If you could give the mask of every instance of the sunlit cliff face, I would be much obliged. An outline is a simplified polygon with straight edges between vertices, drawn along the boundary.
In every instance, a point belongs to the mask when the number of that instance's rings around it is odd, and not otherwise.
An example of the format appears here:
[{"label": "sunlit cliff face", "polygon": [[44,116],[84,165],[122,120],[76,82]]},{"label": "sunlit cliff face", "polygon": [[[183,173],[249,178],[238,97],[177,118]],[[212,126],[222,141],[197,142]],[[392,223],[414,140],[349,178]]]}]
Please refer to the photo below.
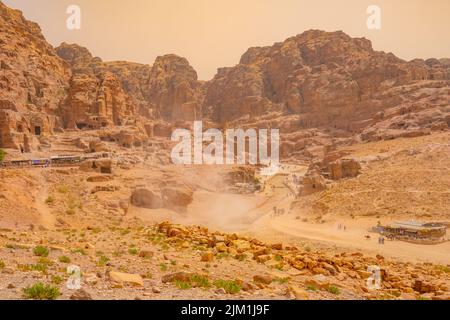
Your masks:
[{"label": "sunlit cliff face", "polygon": [[380,0],[376,3],[381,9],[381,30],[368,30],[366,22],[368,17],[367,10],[372,1],[348,0],[344,8],[340,2],[329,0],[308,1],[302,0],[285,0],[281,3],[274,0],[230,0],[226,1],[194,0],[190,1],[174,0],[130,0],[125,4],[121,0],[76,1],[81,10],[82,25],[80,30],[70,30],[66,28],[67,7],[74,3],[66,0],[3,0],[5,4],[24,11],[25,17],[39,23],[47,39],[55,46],[62,42],[77,43],[90,48],[95,56],[100,56],[105,60],[124,60],[151,64],[158,55],[173,53],[186,57],[198,72],[200,79],[211,79],[219,66],[234,66],[248,47],[270,45],[275,42],[300,33],[308,29],[318,29],[331,31],[342,30],[351,36],[365,37],[373,41],[374,49],[389,51],[406,60],[417,58],[442,57],[450,56],[450,42],[446,41],[450,27],[448,16],[450,2],[446,0],[427,1],[423,0],[399,1]]}]

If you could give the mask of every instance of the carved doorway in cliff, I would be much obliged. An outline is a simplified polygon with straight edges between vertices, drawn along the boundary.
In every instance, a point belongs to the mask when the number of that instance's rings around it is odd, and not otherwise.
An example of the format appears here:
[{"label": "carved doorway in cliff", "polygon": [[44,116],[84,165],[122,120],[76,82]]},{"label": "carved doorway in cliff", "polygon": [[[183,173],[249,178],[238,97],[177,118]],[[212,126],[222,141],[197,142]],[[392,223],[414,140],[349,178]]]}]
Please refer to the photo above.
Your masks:
[{"label": "carved doorway in cliff", "polygon": [[35,131],[35,135],[37,136],[40,136],[41,134],[41,127],[39,126],[35,126],[34,131]]},{"label": "carved doorway in cliff", "polygon": [[111,174],[112,172],[110,168],[106,167],[101,167],[100,170],[101,173],[104,174]]},{"label": "carved doorway in cliff", "polygon": [[84,123],[76,123],[77,128],[81,130],[86,129],[87,126],[88,128],[88,124]]}]

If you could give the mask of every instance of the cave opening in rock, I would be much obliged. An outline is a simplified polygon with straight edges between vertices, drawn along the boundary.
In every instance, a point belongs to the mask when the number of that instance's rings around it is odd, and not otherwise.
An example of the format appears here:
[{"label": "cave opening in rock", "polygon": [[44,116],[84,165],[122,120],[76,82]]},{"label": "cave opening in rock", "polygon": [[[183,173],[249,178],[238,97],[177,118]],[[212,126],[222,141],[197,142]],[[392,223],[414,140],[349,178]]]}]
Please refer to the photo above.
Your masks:
[{"label": "cave opening in rock", "polygon": [[35,126],[34,131],[35,131],[35,135],[37,136],[40,136],[41,134],[41,127],[39,126]]},{"label": "cave opening in rock", "polygon": [[106,167],[101,167],[100,170],[101,173],[104,174],[111,174],[112,172],[110,168]]},{"label": "cave opening in rock", "polygon": [[85,129],[87,126],[88,128],[88,124],[84,123],[76,123],[77,128],[81,130]]}]

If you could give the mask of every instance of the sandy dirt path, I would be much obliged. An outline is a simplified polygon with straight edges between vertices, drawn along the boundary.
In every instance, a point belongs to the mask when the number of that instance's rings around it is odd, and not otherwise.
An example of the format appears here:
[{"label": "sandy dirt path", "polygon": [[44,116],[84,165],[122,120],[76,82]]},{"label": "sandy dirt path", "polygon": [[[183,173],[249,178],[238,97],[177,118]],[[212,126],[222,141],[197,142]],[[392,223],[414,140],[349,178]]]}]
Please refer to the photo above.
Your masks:
[{"label": "sandy dirt path", "polygon": [[[273,177],[267,181],[265,190],[255,195],[249,195],[222,193],[207,191],[199,191],[195,192],[193,203],[189,206],[186,213],[180,214],[166,209],[152,210],[139,210],[138,218],[151,219],[157,221],[166,219],[178,223],[188,225],[196,224],[206,226],[214,230],[247,234],[268,242],[281,242],[293,244],[309,244],[323,246],[342,251],[358,251],[370,254],[379,254],[383,256],[414,262],[430,262],[442,264],[450,264],[450,242],[437,245],[421,245],[398,241],[386,241],[384,245],[378,244],[378,235],[372,232],[370,241],[365,239],[365,235],[369,234],[369,229],[377,224],[377,219],[369,218],[353,220],[351,218],[339,217],[328,219],[326,223],[321,224],[306,222],[296,219],[296,213],[289,210],[294,199],[291,191],[285,184],[285,175],[281,174]],[[284,215],[277,217],[273,217],[273,207],[286,211]],[[340,230],[336,227],[340,223],[346,226],[346,231]]]},{"label": "sandy dirt path", "polygon": [[41,172],[37,176],[40,187],[35,197],[35,207],[39,214],[39,221],[40,225],[47,229],[52,230],[55,228],[56,218],[52,215],[48,206],[46,203],[46,199],[48,198],[48,186]]}]

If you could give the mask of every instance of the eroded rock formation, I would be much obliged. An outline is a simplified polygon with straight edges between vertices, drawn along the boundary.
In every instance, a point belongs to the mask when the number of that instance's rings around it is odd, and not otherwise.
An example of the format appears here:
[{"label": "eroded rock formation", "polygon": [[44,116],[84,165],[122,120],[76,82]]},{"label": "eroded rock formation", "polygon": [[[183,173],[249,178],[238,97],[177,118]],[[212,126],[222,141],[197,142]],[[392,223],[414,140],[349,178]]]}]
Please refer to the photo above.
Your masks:
[{"label": "eroded rock formation", "polygon": [[[186,59],[172,54],[158,57],[152,66],[121,61],[105,62],[91,54],[86,48],[64,43],[55,50],[45,40],[37,24],[25,20],[19,11],[12,10],[0,3],[0,90],[0,147],[20,149],[25,152],[39,148],[39,137],[63,129],[95,129],[116,127],[132,127],[150,137],[169,137],[174,127],[185,127],[194,120],[203,120],[209,127],[274,128],[281,129],[281,157],[308,160],[323,160],[329,151],[339,145],[349,145],[357,142],[425,135],[434,131],[447,130],[450,125],[450,65],[447,59],[436,59],[405,61],[392,54],[373,50],[371,42],[363,38],[351,38],[343,32],[329,32],[310,30],[272,46],[250,48],[235,67],[219,69],[217,75],[210,81],[204,82],[197,80],[197,74]],[[121,145],[139,145],[143,138],[131,139],[134,130],[126,129],[118,140]]]}]

